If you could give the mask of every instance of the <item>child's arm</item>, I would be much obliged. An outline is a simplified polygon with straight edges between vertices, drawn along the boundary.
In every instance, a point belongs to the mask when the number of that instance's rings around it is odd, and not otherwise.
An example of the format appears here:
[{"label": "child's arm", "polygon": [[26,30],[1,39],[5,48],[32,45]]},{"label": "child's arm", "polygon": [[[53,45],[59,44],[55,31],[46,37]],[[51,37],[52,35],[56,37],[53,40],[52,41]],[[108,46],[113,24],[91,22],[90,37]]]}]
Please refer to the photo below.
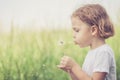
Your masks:
[{"label": "child's arm", "polygon": [[78,80],[76,76],[71,72],[70,71],[68,72],[70,76],[72,79],[73,80]]},{"label": "child's arm", "polygon": [[104,80],[107,73],[103,72],[96,72],[91,76],[93,77],[88,76],[79,66],[74,60],[67,56],[64,56],[61,60],[59,67],[60,68],[64,70],[70,70],[70,72],[72,72],[71,76],[73,80],[77,80],[75,79],[80,80]]},{"label": "child's arm", "polygon": [[105,80],[105,77],[107,73],[105,72],[94,72],[92,76],[91,77],[86,74],[77,64],[75,67],[73,67],[72,71],[74,75],[75,75],[78,80]]},{"label": "child's arm", "polygon": [[78,80],[75,76],[70,74],[72,80]]}]

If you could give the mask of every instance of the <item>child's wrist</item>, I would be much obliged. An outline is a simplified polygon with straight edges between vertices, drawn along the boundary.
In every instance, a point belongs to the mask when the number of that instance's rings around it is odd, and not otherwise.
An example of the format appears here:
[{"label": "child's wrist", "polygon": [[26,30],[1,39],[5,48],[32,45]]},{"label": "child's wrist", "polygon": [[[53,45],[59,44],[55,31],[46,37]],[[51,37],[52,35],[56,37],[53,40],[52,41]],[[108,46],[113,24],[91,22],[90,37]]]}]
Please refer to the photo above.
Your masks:
[{"label": "child's wrist", "polygon": [[76,63],[75,64],[71,69],[71,72],[73,72],[77,69],[81,67]]}]

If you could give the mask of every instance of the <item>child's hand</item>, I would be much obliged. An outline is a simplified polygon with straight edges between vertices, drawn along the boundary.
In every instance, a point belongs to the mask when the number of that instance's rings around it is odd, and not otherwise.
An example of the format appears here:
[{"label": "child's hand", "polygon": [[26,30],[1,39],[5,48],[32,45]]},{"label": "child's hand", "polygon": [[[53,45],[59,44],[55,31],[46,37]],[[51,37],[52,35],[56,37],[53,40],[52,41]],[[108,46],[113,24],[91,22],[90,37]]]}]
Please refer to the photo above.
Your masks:
[{"label": "child's hand", "polygon": [[67,72],[70,72],[74,66],[76,66],[77,63],[71,58],[67,56],[63,56],[61,59],[60,64],[58,66],[59,68]]}]

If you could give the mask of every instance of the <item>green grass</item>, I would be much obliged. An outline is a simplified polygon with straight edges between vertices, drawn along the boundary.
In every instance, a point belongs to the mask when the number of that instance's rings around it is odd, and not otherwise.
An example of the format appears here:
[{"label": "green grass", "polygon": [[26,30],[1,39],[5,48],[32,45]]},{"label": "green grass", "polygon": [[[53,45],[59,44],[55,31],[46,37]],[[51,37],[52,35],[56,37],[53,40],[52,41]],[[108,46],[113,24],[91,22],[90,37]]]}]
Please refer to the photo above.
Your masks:
[{"label": "green grass", "polygon": [[[0,38],[0,80],[70,80],[70,77],[64,72],[59,69],[58,69],[56,65],[59,64],[60,59],[64,54],[68,55],[72,57],[81,65],[82,65],[84,58],[88,50],[88,48],[82,49],[75,45],[74,44],[72,41],[72,35],[71,30],[43,30],[40,32],[19,31],[12,29],[10,34],[2,35],[1,33]],[[120,65],[119,61],[120,57],[120,28],[117,28],[116,31],[116,35],[112,38],[108,39],[107,42],[113,49],[115,53],[115,55],[117,66],[117,80],[120,80]],[[63,45],[60,45],[61,40],[63,43]]]}]

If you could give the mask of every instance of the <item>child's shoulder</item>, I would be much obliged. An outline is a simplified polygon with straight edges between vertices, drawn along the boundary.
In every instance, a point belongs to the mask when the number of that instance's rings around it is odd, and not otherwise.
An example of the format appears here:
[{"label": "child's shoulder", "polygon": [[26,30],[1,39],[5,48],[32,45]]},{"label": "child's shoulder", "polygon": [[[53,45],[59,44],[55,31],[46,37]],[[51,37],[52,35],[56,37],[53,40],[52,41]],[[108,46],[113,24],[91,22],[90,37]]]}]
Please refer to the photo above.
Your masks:
[{"label": "child's shoulder", "polygon": [[112,49],[108,44],[105,44],[101,46],[89,52],[94,55],[95,54],[97,56],[101,56],[101,55],[105,56],[103,55],[113,56],[113,52],[114,53]]},{"label": "child's shoulder", "polygon": [[91,51],[94,51],[92,52],[101,51],[108,51],[113,49],[107,44],[103,44],[105,45],[102,45],[98,47]]}]

